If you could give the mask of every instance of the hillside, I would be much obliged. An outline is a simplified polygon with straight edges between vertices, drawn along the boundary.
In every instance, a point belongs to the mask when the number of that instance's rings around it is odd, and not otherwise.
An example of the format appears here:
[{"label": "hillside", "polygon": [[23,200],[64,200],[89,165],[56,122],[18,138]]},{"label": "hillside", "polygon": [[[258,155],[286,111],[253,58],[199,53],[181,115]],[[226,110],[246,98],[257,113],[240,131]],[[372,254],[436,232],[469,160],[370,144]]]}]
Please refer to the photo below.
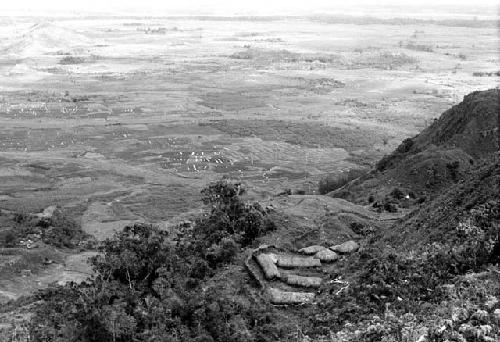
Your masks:
[{"label": "hillside", "polygon": [[[340,341],[497,341],[500,336],[499,326],[500,318],[500,273],[498,266],[500,259],[500,155],[495,135],[497,130],[499,90],[482,92],[475,92],[465,97],[463,102],[447,111],[430,127],[414,138],[406,140],[389,156],[384,158],[369,176],[359,179],[330,195],[340,194],[351,198],[369,188],[371,194],[381,191],[386,200],[402,206],[407,215],[367,236],[362,252],[339,264],[338,272],[352,287],[340,298],[324,292],[319,298],[323,314],[314,316],[316,329],[331,331],[332,321],[339,330],[333,335]],[[438,165],[442,165],[440,181],[425,189],[427,200],[421,201],[402,197],[410,191],[418,191],[429,174],[419,174],[430,166],[435,170]],[[467,166],[452,176],[448,173],[446,164],[457,161]],[[485,135],[476,136],[477,131],[488,131]],[[400,193],[393,190],[396,185],[402,188]]]},{"label": "hillside", "polygon": [[500,108],[500,89],[491,89],[486,91],[477,91],[465,96],[462,102],[446,111],[431,125],[415,137],[406,139],[399,145],[395,151],[381,159],[377,164],[375,169],[367,175],[356,180],[341,189],[329,194],[333,197],[341,197],[359,203],[367,203],[370,194],[378,204],[387,202],[387,197],[396,187],[405,194],[411,194],[412,199],[424,198],[428,197],[432,198],[442,190],[457,182],[474,167],[475,162],[490,155],[499,149],[499,136],[498,124]]},{"label": "hillside", "polygon": [[91,44],[91,40],[84,35],[72,29],[62,27],[55,23],[48,21],[43,21],[33,25],[20,34],[14,35],[4,47],[0,48],[0,50],[4,56],[9,56],[22,59],[27,58],[35,58],[46,54],[51,55],[61,55],[85,51],[82,47]]},{"label": "hillside", "polygon": [[492,224],[496,222],[496,230],[500,229],[498,225],[500,217],[500,154],[496,153],[489,158],[483,160],[468,174],[462,180],[455,184],[431,201],[424,204],[418,209],[393,226],[387,237],[393,246],[401,246],[410,245],[417,246],[439,241],[457,242],[461,232],[456,229],[461,222],[468,222],[473,215],[487,215]]},{"label": "hillside", "polygon": [[396,166],[398,162],[408,156],[422,152],[434,145],[442,149],[460,149],[474,158],[480,158],[498,150],[498,129],[500,106],[500,89],[491,89],[486,91],[477,91],[465,96],[462,102],[446,111],[425,130],[413,138],[405,140],[390,156],[383,159],[377,167],[381,171],[387,170],[392,166]]}]

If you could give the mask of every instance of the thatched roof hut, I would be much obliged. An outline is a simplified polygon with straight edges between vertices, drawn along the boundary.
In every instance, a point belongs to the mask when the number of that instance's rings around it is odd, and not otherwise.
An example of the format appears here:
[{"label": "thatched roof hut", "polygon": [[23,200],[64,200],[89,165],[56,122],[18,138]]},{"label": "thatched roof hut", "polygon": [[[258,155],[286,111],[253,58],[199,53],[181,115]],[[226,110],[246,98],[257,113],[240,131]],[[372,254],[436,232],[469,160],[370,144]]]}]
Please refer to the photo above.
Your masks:
[{"label": "thatched roof hut", "polygon": [[281,267],[287,268],[302,267],[317,267],[322,265],[319,259],[315,259],[311,257],[304,257],[289,255],[283,255],[279,254],[281,255],[276,255],[277,261],[277,265]]},{"label": "thatched roof hut", "polygon": [[316,259],[318,259],[322,262],[332,262],[338,260],[339,256],[338,254],[333,251],[329,249],[325,249],[321,251],[320,251],[314,255],[315,260]]},{"label": "thatched roof hut", "polygon": [[278,289],[273,288],[269,288],[267,291],[270,299],[270,302],[274,304],[298,304],[309,303],[314,299],[315,295],[314,293],[306,292],[292,292],[282,291]]},{"label": "thatched roof hut", "polygon": [[310,277],[295,275],[287,275],[283,277],[282,277],[287,284],[294,286],[298,286],[308,288],[316,288],[320,287],[322,280],[321,278],[317,277]]},{"label": "thatched roof hut", "polygon": [[328,248],[318,245],[315,245],[311,246],[299,249],[299,251],[297,252],[308,255],[313,255],[323,250],[327,249]]},{"label": "thatched roof hut", "polygon": [[263,253],[256,256],[255,257],[257,262],[262,269],[266,278],[268,280],[280,277],[280,273],[275,263],[274,256],[270,254],[267,254]]},{"label": "thatched roof hut", "polygon": [[339,245],[335,245],[328,248],[331,250],[338,253],[347,254],[355,252],[359,249],[359,245],[356,241],[350,240]]}]

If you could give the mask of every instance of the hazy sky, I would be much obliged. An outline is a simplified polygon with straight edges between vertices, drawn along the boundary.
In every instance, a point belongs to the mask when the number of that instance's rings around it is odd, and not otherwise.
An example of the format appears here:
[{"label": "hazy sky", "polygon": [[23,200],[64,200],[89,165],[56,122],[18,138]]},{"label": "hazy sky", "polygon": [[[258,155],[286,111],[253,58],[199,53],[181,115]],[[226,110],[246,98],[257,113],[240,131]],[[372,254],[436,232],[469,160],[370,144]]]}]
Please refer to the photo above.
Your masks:
[{"label": "hazy sky", "polygon": [[[394,5],[404,7],[411,5],[420,9],[437,5],[469,7],[471,11],[476,8],[486,6],[495,8],[498,0],[420,0],[414,1],[380,0],[376,1],[367,0],[241,0],[0,0],[0,14],[6,14],[20,12],[66,12],[81,13],[104,12],[120,14],[125,13],[147,13],[160,15],[196,13],[205,14],[209,13],[216,14],[303,14],[318,13],[322,11],[333,11],[346,8],[357,9],[377,4]],[[495,16],[498,13],[490,13]]]}]

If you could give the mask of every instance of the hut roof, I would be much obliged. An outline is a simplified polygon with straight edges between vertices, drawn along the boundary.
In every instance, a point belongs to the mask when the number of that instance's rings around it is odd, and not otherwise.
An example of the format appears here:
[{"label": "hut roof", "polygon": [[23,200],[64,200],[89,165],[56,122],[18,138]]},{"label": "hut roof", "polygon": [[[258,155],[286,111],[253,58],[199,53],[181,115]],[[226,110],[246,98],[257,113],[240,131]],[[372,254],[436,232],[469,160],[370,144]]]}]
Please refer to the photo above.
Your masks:
[{"label": "hut roof", "polygon": [[283,291],[278,289],[272,288],[268,288],[268,294],[270,298],[271,303],[276,304],[298,304],[309,303],[314,299],[315,295],[314,293],[306,292],[293,292]]},{"label": "hut roof", "polygon": [[287,275],[284,280],[287,284],[294,286],[317,288],[321,286],[322,279],[318,277],[310,277],[295,275]]},{"label": "hut roof", "polygon": [[344,253],[344,254],[356,252],[359,248],[359,244],[356,242],[352,240],[351,240],[338,245],[336,245],[329,247],[332,251],[340,253]]},{"label": "hut roof", "polygon": [[255,257],[257,261],[257,262],[262,269],[267,280],[268,279],[272,279],[280,277],[280,273],[275,263],[275,261],[272,255],[263,253],[261,254],[260,254]]},{"label": "hut roof", "polygon": [[299,249],[299,253],[310,255],[313,255],[321,251],[326,249],[327,248],[319,245],[314,245],[312,246],[311,246]]},{"label": "hut roof", "polygon": [[277,265],[281,267],[289,268],[300,267],[317,267],[322,265],[319,259],[315,259],[311,257],[305,257],[289,255],[276,255],[277,261]]},{"label": "hut roof", "polygon": [[333,251],[329,249],[325,249],[321,251],[320,251],[314,255],[314,258],[318,259],[322,262],[331,262],[335,261],[339,258],[338,254]]}]

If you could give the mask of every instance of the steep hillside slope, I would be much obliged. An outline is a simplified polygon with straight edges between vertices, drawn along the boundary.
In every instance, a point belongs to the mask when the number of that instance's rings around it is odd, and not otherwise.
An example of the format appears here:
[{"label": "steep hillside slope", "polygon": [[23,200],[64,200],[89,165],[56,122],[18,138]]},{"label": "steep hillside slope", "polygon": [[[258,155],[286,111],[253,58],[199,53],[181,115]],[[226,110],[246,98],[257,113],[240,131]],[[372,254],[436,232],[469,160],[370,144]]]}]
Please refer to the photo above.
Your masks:
[{"label": "steep hillside slope", "polygon": [[390,155],[384,158],[378,163],[377,167],[381,172],[395,165],[401,160],[410,155],[414,155],[427,149],[434,145],[442,149],[453,148],[461,149],[474,158],[480,158],[498,150],[498,128],[500,108],[500,89],[492,89],[485,91],[477,91],[465,96],[461,103],[444,112],[439,119],[422,132],[413,138],[407,139]]},{"label": "steep hillside slope", "polygon": [[[360,199],[368,194],[377,194],[385,201],[398,200],[400,205],[407,204],[407,215],[388,226],[380,226],[378,231],[361,242],[361,252],[337,264],[339,277],[351,285],[341,296],[334,286],[321,292],[318,298],[319,305],[309,313],[311,324],[320,334],[333,336],[339,341],[498,341],[500,337],[499,321],[500,317],[500,272],[498,268],[500,261],[500,154],[496,140],[497,129],[499,90],[491,90],[484,92],[475,92],[465,97],[464,102],[446,111],[436,123],[414,138],[408,139],[392,154],[381,161],[377,170],[331,194]],[[404,196],[415,190],[428,196],[424,202]],[[400,187],[400,191],[394,191],[394,187]]]},{"label": "steep hillside slope", "polygon": [[414,199],[429,197],[433,198],[439,192],[462,179],[470,170],[478,160],[490,155],[499,149],[499,137],[500,89],[491,89],[486,91],[477,91],[465,96],[462,102],[443,113],[439,119],[417,136],[404,140],[393,153],[381,159],[371,173],[330,194],[333,197],[341,197],[359,203],[366,203],[370,195],[377,204],[387,202],[389,194],[397,188]]},{"label": "steep hillside slope", "polygon": [[455,184],[434,199],[424,204],[418,209],[392,226],[389,232],[384,238],[384,242],[396,246],[405,246],[410,245],[414,247],[435,242],[457,243],[463,234],[460,224],[464,227],[468,225],[470,229],[474,229],[472,220],[476,217],[489,225],[497,225],[491,228],[496,230],[496,235],[500,234],[500,153],[497,153],[484,160],[459,182]]},{"label": "steep hillside slope", "polygon": [[500,109],[500,89],[492,89],[487,91],[477,91],[465,96],[463,102],[455,106],[443,113],[439,119],[415,138],[415,146],[421,149],[431,144],[442,146],[460,148],[475,158],[479,158],[498,150],[498,129]]}]

